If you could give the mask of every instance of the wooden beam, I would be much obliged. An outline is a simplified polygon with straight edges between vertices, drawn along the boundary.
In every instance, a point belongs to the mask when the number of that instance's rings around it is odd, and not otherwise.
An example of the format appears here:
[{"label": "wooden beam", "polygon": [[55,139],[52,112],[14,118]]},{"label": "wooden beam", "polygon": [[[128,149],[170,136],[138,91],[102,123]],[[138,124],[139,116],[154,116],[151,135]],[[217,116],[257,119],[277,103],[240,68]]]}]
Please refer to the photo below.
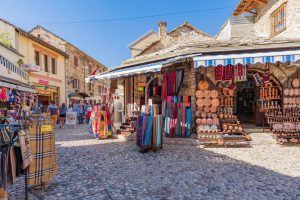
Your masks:
[{"label": "wooden beam", "polygon": [[263,5],[266,5],[267,4],[267,0],[252,0]]},{"label": "wooden beam", "polygon": [[255,16],[257,16],[257,13],[249,10],[246,10],[244,11]]},{"label": "wooden beam", "polygon": [[243,6],[242,4],[242,8],[240,12],[241,13],[245,12],[250,5],[252,4],[252,0],[249,0],[245,2]]}]

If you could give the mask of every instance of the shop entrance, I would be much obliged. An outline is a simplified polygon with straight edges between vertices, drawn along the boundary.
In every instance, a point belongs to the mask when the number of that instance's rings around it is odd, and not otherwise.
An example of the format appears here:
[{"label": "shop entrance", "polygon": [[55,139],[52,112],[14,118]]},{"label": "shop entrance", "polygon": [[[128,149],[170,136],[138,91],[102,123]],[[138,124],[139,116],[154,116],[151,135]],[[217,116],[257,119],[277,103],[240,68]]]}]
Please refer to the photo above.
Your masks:
[{"label": "shop entrance", "polygon": [[257,89],[254,82],[253,78],[251,76],[247,76],[247,81],[245,82],[241,82],[237,83],[236,88],[236,113],[238,118],[242,123],[249,124],[257,124],[256,121],[256,106],[257,98],[256,93],[257,95]]}]

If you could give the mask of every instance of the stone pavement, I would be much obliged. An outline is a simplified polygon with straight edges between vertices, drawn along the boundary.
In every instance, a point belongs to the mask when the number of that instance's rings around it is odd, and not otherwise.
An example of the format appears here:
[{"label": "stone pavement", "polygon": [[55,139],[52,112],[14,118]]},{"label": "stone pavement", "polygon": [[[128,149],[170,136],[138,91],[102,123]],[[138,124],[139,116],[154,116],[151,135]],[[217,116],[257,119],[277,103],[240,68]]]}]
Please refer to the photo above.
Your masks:
[{"label": "stone pavement", "polygon": [[[133,142],[125,142],[116,139],[102,140],[97,140],[86,134],[84,125],[63,130],[57,128],[56,139],[59,166],[59,170],[52,186],[44,191],[44,199],[145,199],[247,199],[256,200],[269,199],[300,199],[300,146],[287,147],[278,145],[268,133],[250,134],[253,139],[252,148],[200,148],[193,146],[165,145],[162,151],[155,153],[140,154]],[[17,184],[9,190],[11,199],[19,199],[24,196],[23,181],[19,179]]]}]

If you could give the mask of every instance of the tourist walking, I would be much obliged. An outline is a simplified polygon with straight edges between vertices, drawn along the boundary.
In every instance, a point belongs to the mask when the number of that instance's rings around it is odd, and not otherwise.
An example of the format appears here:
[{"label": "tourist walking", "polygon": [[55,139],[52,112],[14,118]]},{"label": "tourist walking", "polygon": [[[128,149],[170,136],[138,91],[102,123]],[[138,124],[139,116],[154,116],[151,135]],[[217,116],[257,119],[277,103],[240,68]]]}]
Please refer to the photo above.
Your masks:
[{"label": "tourist walking", "polygon": [[78,107],[76,111],[77,112],[79,124],[83,124],[84,109],[82,105],[78,105]]},{"label": "tourist walking", "polygon": [[60,128],[64,128],[66,115],[67,109],[65,103],[63,103],[59,110],[60,120]]},{"label": "tourist walking", "polygon": [[51,115],[50,116],[51,120],[53,129],[55,129],[55,127],[58,117],[58,108],[54,101],[51,101],[50,106],[49,104],[47,112]]}]

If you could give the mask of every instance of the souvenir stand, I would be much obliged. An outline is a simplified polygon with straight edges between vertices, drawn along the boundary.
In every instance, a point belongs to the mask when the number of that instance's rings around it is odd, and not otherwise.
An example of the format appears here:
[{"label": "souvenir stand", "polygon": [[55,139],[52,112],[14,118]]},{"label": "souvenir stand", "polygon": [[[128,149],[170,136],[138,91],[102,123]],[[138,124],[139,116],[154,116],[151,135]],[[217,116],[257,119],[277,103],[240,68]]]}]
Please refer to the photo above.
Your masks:
[{"label": "souvenir stand", "polygon": [[185,70],[190,70],[189,67],[184,68],[184,66],[179,65],[175,65],[167,68],[163,71],[163,77],[164,83],[163,81],[162,96],[162,114],[164,117],[164,130],[166,137],[179,137],[183,138],[190,137],[192,133],[192,109],[191,96],[186,96],[182,95],[182,87],[184,80]]},{"label": "souvenir stand", "polygon": [[111,116],[111,114],[109,110],[109,106],[107,105],[94,105],[93,108],[88,126],[88,130],[90,134],[92,134],[95,138],[100,139],[105,139],[111,136],[112,136]]},{"label": "souvenir stand", "polygon": [[163,120],[162,115],[159,114],[159,107],[157,104],[153,104],[155,105],[142,106],[141,113],[142,114],[137,117],[136,130],[136,145],[140,148],[140,152],[146,152],[149,150],[153,150],[155,151],[163,147],[163,137],[162,130]]},{"label": "souvenir stand", "polygon": [[[8,198],[8,194],[7,190],[9,186],[15,184],[18,176],[25,175],[25,199],[27,199],[28,192],[36,186],[43,186],[44,183],[50,184],[56,170],[55,143],[54,133],[49,119],[47,123],[50,127],[45,135],[45,127],[41,126],[41,120],[32,120],[35,118],[30,113],[31,108],[37,101],[37,97],[33,94],[34,90],[33,89],[2,82],[0,98],[0,127],[1,133],[0,137],[1,147],[1,169],[2,173],[0,179],[1,179],[0,198]],[[34,127],[39,127],[39,134],[36,132]],[[52,166],[49,168],[46,166],[48,165]]]},{"label": "souvenir stand", "polygon": [[[300,143],[300,71],[298,70],[294,75],[290,77],[283,86],[283,95],[282,102],[283,100],[282,106],[276,103],[268,103],[267,106],[269,108],[266,114],[267,121],[270,126],[274,136],[278,142],[282,144],[285,143]],[[268,93],[275,94],[272,91]],[[275,97],[279,97],[279,95]]]},{"label": "souvenir stand", "polygon": [[246,66],[240,65],[232,66],[234,65],[220,66],[214,67],[201,67],[196,74],[196,80],[198,89],[195,95],[197,99],[196,103],[197,107],[196,115],[197,137],[200,144],[207,145],[238,146],[249,146],[249,138],[243,129],[235,113],[235,102],[234,95],[235,83],[244,80],[246,76]]}]

